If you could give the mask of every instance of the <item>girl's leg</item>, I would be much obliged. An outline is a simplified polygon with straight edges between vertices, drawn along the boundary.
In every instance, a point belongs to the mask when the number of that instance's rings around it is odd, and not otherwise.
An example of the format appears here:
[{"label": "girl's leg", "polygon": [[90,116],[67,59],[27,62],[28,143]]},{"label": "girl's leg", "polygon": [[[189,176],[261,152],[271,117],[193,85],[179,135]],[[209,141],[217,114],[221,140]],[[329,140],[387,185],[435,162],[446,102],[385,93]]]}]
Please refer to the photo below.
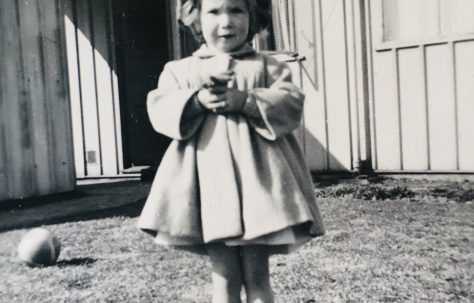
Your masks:
[{"label": "girl's leg", "polygon": [[210,258],[212,266],[213,294],[213,298],[212,302],[217,303],[229,303],[240,302],[240,294],[242,283],[241,277],[242,275],[241,271],[240,252],[239,247],[231,247],[221,244],[216,244],[208,246],[208,254]]},{"label": "girl's leg", "polygon": [[269,254],[268,247],[261,245],[254,245],[250,246],[242,246],[241,251],[242,269],[243,281],[246,293],[248,303],[274,303],[274,298],[270,283],[269,268]]}]

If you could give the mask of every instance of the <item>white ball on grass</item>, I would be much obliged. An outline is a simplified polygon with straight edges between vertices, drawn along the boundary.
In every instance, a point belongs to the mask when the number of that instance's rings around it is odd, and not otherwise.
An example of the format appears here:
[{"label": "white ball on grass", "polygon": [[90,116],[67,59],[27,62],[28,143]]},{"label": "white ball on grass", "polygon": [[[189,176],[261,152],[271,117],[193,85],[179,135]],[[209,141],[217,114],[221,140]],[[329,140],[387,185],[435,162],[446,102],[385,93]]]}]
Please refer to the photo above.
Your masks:
[{"label": "white ball on grass", "polygon": [[34,228],[26,233],[21,240],[18,247],[18,256],[20,260],[30,266],[47,266],[55,263],[60,253],[60,243],[57,237],[54,236],[51,232],[44,228]]}]

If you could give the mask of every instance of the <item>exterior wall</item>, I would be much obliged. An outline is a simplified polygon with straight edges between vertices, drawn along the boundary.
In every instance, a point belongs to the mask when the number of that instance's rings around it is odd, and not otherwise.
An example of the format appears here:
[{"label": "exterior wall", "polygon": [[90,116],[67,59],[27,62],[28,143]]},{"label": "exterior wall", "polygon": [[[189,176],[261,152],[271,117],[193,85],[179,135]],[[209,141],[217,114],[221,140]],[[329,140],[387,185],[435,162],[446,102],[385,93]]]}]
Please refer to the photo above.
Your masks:
[{"label": "exterior wall", "polygon": [[401,0],[393,1],[371,0],[286,0],[293,11],[294,35],[296,39],[295,51],[307,59],[301,63],[302,73],[302,86],[307,96],[304,125],[304,140],[305,154],[313,171],[337,171],[362,169],[371,167],[377,171],[404,172],[474,172],[474,123],[472,118],[474,110],[474,3],[468,0]]},{"label": "exterior wall", "polygon": [[0,1],[0,59],[2,67],[0,71],[0,200],[16,199],[67,191],[74,189],[75,179],[69,104],[63,22],[61,18],[63,9],[60,0],[11,0],[9,1]]},{"label": "exterior wall", "polygon": [[123,168],[123,162],[119,98],[116,65],[111,0],[65,0],[65,12],[64,19],[66,31],[70,94],[74,139],[75,166],[78,178],[93,177],[112,177],[121,175]]},{"label": "exterior wall", "polygon": [[[409,0],[385,1],[386,6],[382,8],[382,0],[273,0],[285,22],[285,27],[279,28],[284,34],[282,44],[306,60],[289,62],[294,71],[295,81],[302,86],[307,96],[303,125],[297,133],[312,171],[349,171],[373,167],[376,171],[415,172],[474,172],[474,141],[472,116],[474,109],[471,101],[473,97],[474,41],[472,34],[462,34],[473,27],[473,5],[471,0],[422,0],[414,2]],[[111,0],[91,1],[67,0],[67,17],[66,21],[75,142],[76,166],[78,177],[119,176],[123,168],[118,96],[110,10]],[[175,59],[184,56],[193,48],[192,39],[178,29],[176,20],[172,20],[170,29],[174,38],[168,41]],[[429,13],[436,5],[442,12],[453,12],[438,25]],[[407,9],[411,14],[396,17],[397,6],[412,6],[421,8],[426,14],[415,14],[416,10]],[[414,42],[417,35],[438,35],[437,28],[443,28],[443,37]],[[169,0],[170,17],[175,17],[176,0]],[[389,15],[394,12],[383,25],[383,14]]]},{"label": "exterior wall", "polygon": [[467,0],[428,0],[417,1],[399,0],[395,2],[373,0],[368,2],[368,11],[370,15],[370,25],[371,98],[374,168],[379,171],[432,172],[474,172],[474,122],[472,118],[474,111],[474,2]]},{"label": "exterior wall", "polygon": [[306,59],[301,62],[302,74],[302,86],[307,96],[306,100],[304,122],[304,145],[306,157],[313,171],[344,171],[356,169],[364,161],[370,161],[370,145],[368,133],[368,122],[365,118],[367,96],[364,86],[364,63],[361,26],[362,24],[361,7],[358,1],[332,0],[289,0],[294,8],[294,27],[296,40],[295,51]]},{"label": "exterior wall", "polygon": [[[437,26],[433,20],[422,20],[417,30],[412,30],[421,17],[415,14],[399,20],[389,18],[385,26],[382,22],[384,12],[381,0],[286,0],[274,0],[284,12],[289,29],[281,28],[290,39],[285,43],[306,60],[289,62],[294,71],[295,81],[302,86],[307,96],[303,125],[298,134],[312,171],[350,171],[371,167],[379,171],[412,172],[437,172],[441,171],[474,172],[474,144],[472,114],[474,51],[472,34],[458,34],[454,29],[470,29],[473,14],[469,9],[462,9],[463,5],[473,5],[467,0],[423,0],[416,3],[408,0],[385,2],[424,7],[437,3],[445,11],[458,10],[467,16],[465,22],[455,26],[445,20],[443,24],[451,24],[443,38],[416,42],[393,39],[399,36],[412,39],[410,35],[431,33]],[[66,22],[67,35],[77,177],[120,176],[123,168],[120,116],[111,14],[111,0],[66,0]],[[190,39],[178,29],[176,20],[171,20],[172,38],[169,43],[175,58],[182,57],[190,48]],[[397,22],[403,25],[385,33],[381,29]],[[175,16],[176,0],[170,0],[171,17]],[[387,5],[385,13],[395,10]]]}]

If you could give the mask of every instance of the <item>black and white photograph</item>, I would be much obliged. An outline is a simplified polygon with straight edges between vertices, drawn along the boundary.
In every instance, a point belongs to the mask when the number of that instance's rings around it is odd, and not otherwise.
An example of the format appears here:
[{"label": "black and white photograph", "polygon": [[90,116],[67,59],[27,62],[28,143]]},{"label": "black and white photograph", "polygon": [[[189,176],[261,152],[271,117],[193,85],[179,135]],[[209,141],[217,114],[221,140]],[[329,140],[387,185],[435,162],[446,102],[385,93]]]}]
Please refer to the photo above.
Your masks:
[{"label": "black and white photograph", "polygon": [[474,0],[0,0],[0,303],[101,302],[122,303],[237,303],[474,302]]}]

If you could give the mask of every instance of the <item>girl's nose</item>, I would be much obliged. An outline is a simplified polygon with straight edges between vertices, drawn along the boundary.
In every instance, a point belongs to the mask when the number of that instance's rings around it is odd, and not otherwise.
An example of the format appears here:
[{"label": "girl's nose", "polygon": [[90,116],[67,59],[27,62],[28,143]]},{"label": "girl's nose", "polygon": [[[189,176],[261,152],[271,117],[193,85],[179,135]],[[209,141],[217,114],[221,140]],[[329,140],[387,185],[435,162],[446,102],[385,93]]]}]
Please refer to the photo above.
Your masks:
[{"label": "girl's nose", "polygon": [[230,15],[225,13],[222,13],[219,18],[219,22],[221,26],[225,26],[225,27],[233,25],[232,24],[232,19]]}]

